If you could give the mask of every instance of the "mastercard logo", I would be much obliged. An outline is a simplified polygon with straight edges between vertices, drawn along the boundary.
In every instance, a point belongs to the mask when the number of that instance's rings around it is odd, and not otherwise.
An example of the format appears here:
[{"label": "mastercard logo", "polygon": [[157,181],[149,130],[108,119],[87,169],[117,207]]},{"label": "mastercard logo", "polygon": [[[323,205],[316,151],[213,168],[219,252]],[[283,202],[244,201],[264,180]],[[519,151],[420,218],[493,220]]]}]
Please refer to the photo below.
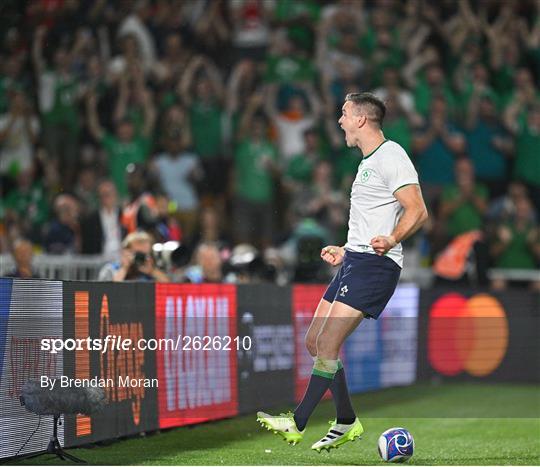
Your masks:
[{"label": "mastercard logo", "polygon": [[488,375],[498,368],[504,357],[508,348],[509,334],[508,322],[504,308],[497,299],[487,294],[477,294],[468,299],[458,293],[449,293],[440,297],[431,307],[429,314],[428,339],[428,358],[431,365],[437,372],[447,376],[454,376],[464,372],[474,376],[481,377]]}]

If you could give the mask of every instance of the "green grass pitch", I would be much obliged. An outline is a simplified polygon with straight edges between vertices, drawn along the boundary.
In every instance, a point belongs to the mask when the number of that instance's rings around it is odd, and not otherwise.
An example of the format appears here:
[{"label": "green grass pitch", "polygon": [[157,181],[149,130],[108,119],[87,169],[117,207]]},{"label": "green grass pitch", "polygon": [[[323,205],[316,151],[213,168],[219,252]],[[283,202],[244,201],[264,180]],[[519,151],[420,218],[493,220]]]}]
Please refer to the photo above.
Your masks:
[{"label": "green grass pitch", "polygon": [[[408,464],[425,465],[503,465],[540,465],[540,391],[536,385],[484,384],[417,385],[401,388],[395,388],[354,396],[353,403],[366,430],[361,439],[330,452],[318,454],[310,449],[310,445],[326,433],[328,420],[335,417],[332,400],[325,401],[318,407],[309,424],[303,441],[295,447],[289,446],[277,436],[261,428],[254,418],[256,414],[189,427],[176,428],[150,436],[133,438],[87,449],[82,448],[69,451],[93,464],[188,465],[365,465],[382,464],[377,452],[377,439],[384,430],[396,426],[404,426],[414,435],[416,446],[415,454]],[[46,465],[60,463],[44,456],[29,462]],[[279,410],[267,410],[276,414]]]}]

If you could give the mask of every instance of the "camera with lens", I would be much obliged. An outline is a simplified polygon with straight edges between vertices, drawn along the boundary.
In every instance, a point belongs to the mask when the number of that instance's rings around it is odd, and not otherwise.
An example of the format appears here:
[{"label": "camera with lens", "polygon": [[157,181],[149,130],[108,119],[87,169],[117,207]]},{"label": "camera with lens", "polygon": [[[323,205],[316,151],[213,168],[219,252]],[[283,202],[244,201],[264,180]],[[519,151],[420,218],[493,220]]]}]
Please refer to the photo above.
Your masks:
[{"label": "camera with lens", "polygon": [[148,257],[148,256],[146,253],[142,252],[135,252],[133,263],[135,266],[139,267],[144,265]]}]

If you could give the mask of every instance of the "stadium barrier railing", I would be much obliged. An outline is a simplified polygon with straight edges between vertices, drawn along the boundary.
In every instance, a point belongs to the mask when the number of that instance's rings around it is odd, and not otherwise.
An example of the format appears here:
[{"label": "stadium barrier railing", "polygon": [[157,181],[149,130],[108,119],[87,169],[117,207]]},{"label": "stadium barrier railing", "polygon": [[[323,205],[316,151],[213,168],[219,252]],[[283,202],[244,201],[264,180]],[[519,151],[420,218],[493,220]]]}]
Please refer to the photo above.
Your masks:
[{"label": "stadium barrier railing", "polygon": [[[34,270],[39,278],[57,280],[97,280],[100,269],[110,260],[102,255],[62,255],[39,254],[34,256],[33,263]],[[420,266],[418,255],[414,249],[406,249],[404,253],[407,267],[403,269],[400,279],[401,283],[414,283],[424,288],[430,287],[433,283],[434,277],[431,268]],[[488,278],[493,279],[504,279],[510,281],[521,281],[525,282],[540,281],[540,271],[527,269],[503,269],[493,268],[488,270]],[[5,276],[15,269],[15,264],[11,255],[7,254],[0,254],[0,276]]]},{"label": "stadium barrier railing", "polygon": [[[32,264],[34,271],[39,278],[57,280],[97,280],[100,269],[107,263],[108,259],[100,255],[61,255],[39,254],[34,256]],[[11,273],[15,269],[15,264],[11,255],[3,254],[0,257],[0,276],[5,276]]]}]

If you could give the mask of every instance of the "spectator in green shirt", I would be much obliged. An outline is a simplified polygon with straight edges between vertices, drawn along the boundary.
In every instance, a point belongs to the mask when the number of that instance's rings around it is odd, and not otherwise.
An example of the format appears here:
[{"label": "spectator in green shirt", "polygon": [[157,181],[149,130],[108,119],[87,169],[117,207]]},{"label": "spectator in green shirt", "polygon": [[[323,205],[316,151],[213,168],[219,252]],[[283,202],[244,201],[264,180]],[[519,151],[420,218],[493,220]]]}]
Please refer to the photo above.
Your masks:
[{"label": "spectator in green shirt", "polygon": [[400,144],[405,150],[407,154],[411,154],[412,137],[413,135],[410,122],[407,114],[401,105],[397,94],[391,93],[386,98],[386,110],[384,126],[384,133],[386,138]]},{"label": "spectator in green shirt", "polygon": [[65,186],[71,186],[74,180],[78,162],[78,157],[80,126],[80,118],[78,110],[78,103],[84,92],[83,86],[72,72],[73,62],[77,55],[78,42],[74,43],[72,50],[61,46],[54,51],[54,65],[52,69],[47,69],[43,54],[43,45],[47,33],[46,26],[41,26],[36,30],[33,48],[33,59],[38,90],[38,100],[43,123],[44,144],[50,156],[56,159],[62,168],[62,180]]},{"label": "spectator in green shirt", "polygon": [[413,138],[413,148],[415,155],[415,161],[422,185],[424,195],[430,206],[440,195],[442,187],[454,183],[454,177],[453,170],[455,162],[455,157],[465,150],[465,139],[462,134],[449,118],[447,110],[448,105],[443,96],[435,96],[432,101],[431,112],[427,120],[425,127],[416,132]]},{"label": "spectator in green shirt", "polygon": [[469,105],[466,121],[467,131],[466,135],[468,148],[478,179],[488,186],[492,198],[504,193],[507,184],[508,164],[507,160],[512,154],[514,148],[512,139],[501,123],[494,99],[485,89],[479,87],[474,89],[469,99]]},{"label": "spectator in green shirt", "polygon": [[0,114],[6,113],[8,111],[9,103],[9,94],[14,90],[25,90],[29,87],[27,81],[22,73],[23,66],[23,61],[19,55],[15,54],[10,56],[4,57],[0,66]]},{"label": "spectator in green shirt", "polygon": [[269,83],[287,84],[288,83],[313,83],[316,77],[313,61],[298,49],[293,41],[288,37],[284,36],[279,38],[274,49],[274,53],[268,54],[266,61],[266,70],[265,81]]},{"label": "spectator in green shirt", "polygon": [[320,135],[316,128],[311,127],[304,131],[305,150],[301,153],[294,155],[287,165],[285,176],[285,182],[290,190],[294,192],[309,184],[312,178],[313,171],[317,163],[324,158],[321,149]]},{"label": "spectator in green shirt", "polygon": [[447,237],[452,238],[469,231],[480,229],[482,226],[483,216],[487,208],[488,192],[486,187],[476,183],[475,178],[473,165],[468,158],[459,158],[455,164],[455,170],[456,184],[448,186],[444,189],[441,199],[439,219],[439,225],[445,227]]},{"label": "spectator in green shirt", "polygon": [[[522,196],[515,200],[515,214],[513,222],[506,222],[499,226],[491,243],[491,253],[494,260],[494,266],[497,268],[510,269],[535,269],[539,267],[540,263],[540,229],[537,221],[533,220],[532,213],[533,209],[531,201],[525,196]],[[492,286],[497,289],[502,289],[506,287],[506,280],[502,279],[497,279],[492,282]],[[535,281],[530,285],[540,291],[540,281]]]},{"label": "spectator in green shirt", "polygon": [[[138,64],[131,64],[118,80],[118,97],[114,106],[113,119],[115,123],[125,120],[129,120],[133,125],[136,134],[146,133],[148,131],[145,127],[145,114],[150,110],[154,112],[152,95],[146,87],[144,74],[142,70],[142,65]],[[149,109],[145,109],[149,103]],[[98,92],[97,86],[95,91]],[[98,98],[101,97],[98,93]]]},{"label": "spectator in green shirt", "polygon": [[141,100],[144,104],[144,123],[141,133],[137,134],[131,120],[124,119],[117,122],[115,134],[111,134],[101,127],[97,113],[96,95],[93,91],[89,93],[87,101],[87,117],[89,129],[93,137],[102,145],[107,155],[107,162],[108,172],[118,191],[120,198],[125,198],[128,193],[125,175],[128,164],[145,162],[151,149],[150,137],[153,130],[155,119],[155,112],[151,96],[145,89],[139,89]]},{"label": "spectator in green shirt", "polygon": [[297,0],[293,1],[287,0],[278,0],[274,10],[274,21],[277,27],[287,27],[288,36],[304,49],[309,50],[314,41],[314,29],[319,19],[321,7],[318,1],[314,0]]},{"label": "spectator in green shirt", "polygon": [[49,206],[46,194],[41,183],[35,180],[34,175],[34,169],[31,167],[19,173],[17,177],[17,183],[15,189],[11,190],[4,200],[6,224],[10,227],[16,225],[20,235],[31,239],[37,243],[41,241],[42,229],[48,218],[49,212]]},{"label": "spectator in green shirt", "polygon": [[371,70],[371,87],[379,87],[383,82],[383,77],[384,71],[388,68],[393,68],[400,69],[403,65],[405,60],[401,45],[398,38],[392,34],[392,31],[387,29],[379,29],[376,33],[376,48],[369,58],[368,66]]},{"label": "spectator in green shirt", "polygon": [[408,89],[404,87],[400,74],[399,69],[394,67],[389,67],[384,69],[382,86],[378,87],[372,93],[384,102],[389,98],[393,97],[398,105],[403,114],[407,119],[411,127],[418,127],[424,124],[423,119],[416,110],[413,95]]},{"label": "spectator in green shirt", "polygon": [[513,81],[507,90],[501,94],[499,106],[503,109],[505,109],[517,103],[523,103],[530,105],[540,100],[540,90],[532,72],[528,67],[522,66],[513,71]]},{"label": "spectator in green shirt", "polygon": [[235,235],[237,243],[250,243],[259,247],[266,247],[271,245],[273,235],[274,213],[273,201],[275,193],[274,177],[279,173],[278,158],[278,153],[275,145],[268,140],[268,122],[264,115],[257,112],[262,102],[259,96],[255,95],[242,117],[240,125],[240,141],[234,153],[234,170],[233,174],[234,182],[235,201],[234,205]]},{"label": "spectator in green shirt", "polygon": [[0,176],[4,177],[14,177],[21,171],[28,170],[33,164],[34,150],[34,146],[37,141],[39,133],[39,121],[32,108],[26,95],[20,91],[12,91],[10,97],[10,103],[9,112],[5,115],[0,114]]},{"label": "spectator in green shirt", "polygon": [[263,67],[253,60],[245,59],[235,65],[228,78],[226,96],[226,139],[230,143],[237,131],[242,112],[246,108],[249,99],[255,91],[257,92],[262,80]]},{"label": "spectator in green shirt", "polygon": [[454,81],[457,95],[459,99],[459,108],[457,109],[460,117],[467,117],[471,106],[471,99],[476,100],[480,97],[485,97],[491,99],[496,108],[500,106],[500,97],[491,86],[490,81],[491,76],[488,69],[483,63],[479,61],[473,64],[466,62],[465,57],[458,66],[454,74]]},{"label": "spectator in green shirt", "polygon": [[194,152],[200,156],[205,176],[201,184],[203,195],[215,196],[223,193],[226,187],[227,173],[227,166],[223,149],[224,135],[223,123],[224,119],[224,88],[221,75],[215,64],[201,54],[191,60],[179,84],[179,90],[183,103],[188,110]]},{"label": "spectator in green shirt", "polygon": [[433,98],[438,95],[442,95],[447,103],[448,109],[448,113],[453,116],[456,108],[456,101],[453,93],[445,78],[444,70],[437,64],[431,64],[417,81],[414,91],[416,109],[422,116],[427,117],[432,106]]},{"label": "spectator in green shirt", "polygon": [[302,218],[310,218],[316,221],[319,226],[323,227],[333,241],[338,243],[346,241],[346,234],[347,216],[349,205],[348,197],[334,187],[333,181],[332,166],[328,161],[321,160],[315,165],[312,175],[311,183],[296,193],[291,201],[290,207],[291,213],[288,217],[296,223]]},{"label": "spectator in green shirt", "polygon": [[527,94],[518,93],[517,98],[506,110],[504,116],[505,123],[508,129],[514,134],[516,142],[514,172],[514,179],[523,181],[527,186],[533,203],[539,216],[540,214],[540,101],[530,102]]}]

